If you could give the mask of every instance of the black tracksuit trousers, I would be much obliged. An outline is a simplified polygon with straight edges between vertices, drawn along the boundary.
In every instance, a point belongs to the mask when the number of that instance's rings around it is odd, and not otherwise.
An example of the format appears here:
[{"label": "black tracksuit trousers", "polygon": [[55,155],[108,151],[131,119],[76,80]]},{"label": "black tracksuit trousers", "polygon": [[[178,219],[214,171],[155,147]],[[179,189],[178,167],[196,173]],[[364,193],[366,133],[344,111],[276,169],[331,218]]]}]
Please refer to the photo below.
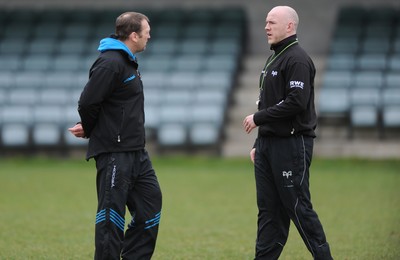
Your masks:
[{"label": "black tracksuit trousers", "polygon": [[[152,166],[149,156],[145,150],[131,152],[109,153],[101,154],[96,157],[98,206],[96,218],[95,235],[95,259],[98,260],[124,259],[128,260],[141,259],[150,259],[154,251],[157,237],[160,218],[161,214],[162,196],[158,181]],[[125,212],[126,206],[132,216],[132,220],[125,231]]]},{"label": "black tracksuit trousers", "polygon": [[255,173],[257,197],[257,203],[259,211],[258,216],[258,228],[256,246],[256,255],[255,259],[267,259],[269,260],[278,259],[288,238],[290,219],[295,224],[304,242],[314,259],[323,260],[332,259],[329,247],[322,226],[316,213],[313,209],[311,202],[309,187],[309,167],[311,163],[313,148],[313,138],[299,135],[285,138],[275,137],[259,137],[256,142],[255,169]]}]

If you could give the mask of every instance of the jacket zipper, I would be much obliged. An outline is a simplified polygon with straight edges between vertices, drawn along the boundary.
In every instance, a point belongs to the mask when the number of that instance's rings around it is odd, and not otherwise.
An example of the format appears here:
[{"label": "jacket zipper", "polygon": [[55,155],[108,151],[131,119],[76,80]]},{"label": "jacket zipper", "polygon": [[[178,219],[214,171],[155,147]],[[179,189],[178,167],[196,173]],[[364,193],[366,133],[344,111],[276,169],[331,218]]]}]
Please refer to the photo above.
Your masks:
[{"label": "jacket zipper", "polygon": [[117,142],[120,143],[121,141],[121,132],[124,122],[124,107],[121,107],[121,123],[118,133],[117,138]]}]

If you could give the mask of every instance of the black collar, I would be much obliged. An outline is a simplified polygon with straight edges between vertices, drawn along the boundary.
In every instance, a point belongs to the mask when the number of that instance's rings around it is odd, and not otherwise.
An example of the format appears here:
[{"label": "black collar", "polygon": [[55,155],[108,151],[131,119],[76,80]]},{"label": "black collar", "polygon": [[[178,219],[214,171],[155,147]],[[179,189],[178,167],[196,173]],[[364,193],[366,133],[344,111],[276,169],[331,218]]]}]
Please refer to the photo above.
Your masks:
[{"label": "black collar", "polygon": [[287,46],[297,40],[297,34],[290,36],[275,44],[272,44],[270,48],[270,49],[275,51],[275,53],[279,53],[281,51]]}]

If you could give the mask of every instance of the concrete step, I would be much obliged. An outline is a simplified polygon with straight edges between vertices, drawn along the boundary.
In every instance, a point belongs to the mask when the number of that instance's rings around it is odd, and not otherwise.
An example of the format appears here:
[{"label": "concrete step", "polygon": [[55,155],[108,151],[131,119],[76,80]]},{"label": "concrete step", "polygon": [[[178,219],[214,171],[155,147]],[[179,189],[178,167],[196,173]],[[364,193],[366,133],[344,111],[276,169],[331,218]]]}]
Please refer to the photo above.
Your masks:
[{"label": "concrete step", "polygon": [[228,123],[225,129],[226,138],[222,148],[222,154],[225,156],[244,156],[248,155],[254,143],[257,133],[256,128],[252,133],[248,134],[243,130],[242,123],[244,117],[257,111],[256,101],[257,101],[259,93],[258,85],[260,72],[265,61],[266,57],[254,56],[256,55],[244,57],[243,64],[243,68],[240,75],[238,88],[235,91],[233,98],[234,106],[229,109],[228,119]]}]

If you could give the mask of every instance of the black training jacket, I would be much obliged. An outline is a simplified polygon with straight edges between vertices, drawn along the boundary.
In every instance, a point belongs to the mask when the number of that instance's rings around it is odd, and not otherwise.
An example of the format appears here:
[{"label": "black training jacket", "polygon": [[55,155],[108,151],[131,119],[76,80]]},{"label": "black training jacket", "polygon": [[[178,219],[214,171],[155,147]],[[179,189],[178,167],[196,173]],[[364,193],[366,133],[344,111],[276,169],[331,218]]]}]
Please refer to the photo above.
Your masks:
[{"label": "black training jacket", "polygon": [[258,105],[259,111],[254,114],[254,122],[259,128],[258,136],[272,136],[287,137],[293,135],[302,135],[315,137],[316,119],[316,115],[314,101],[314,79],[316,71],[313,63],[311,59],[307,54],[298,44],[296,34],[285,39],[279,43],[270,48],[274,50],[274,54],[269,58],[266,64],[270,63],[269,66],[265,66],[260,77],[260,97]]},{"label": "black training jacket", "polygon": [[112,38],[105,38],[100,43],[99,51],[101,52],[99,56],[90,69],[89,79],[80,97],[78,109],[85,134],[89,139],[87,155],[87,159],[91,158],[99,154],[107,152],[122,152],[138,150],[144,148],[145,144],[144,113],[144,102],[143,87],[138,70],[138,66],[136,58],[122,42]]}]

